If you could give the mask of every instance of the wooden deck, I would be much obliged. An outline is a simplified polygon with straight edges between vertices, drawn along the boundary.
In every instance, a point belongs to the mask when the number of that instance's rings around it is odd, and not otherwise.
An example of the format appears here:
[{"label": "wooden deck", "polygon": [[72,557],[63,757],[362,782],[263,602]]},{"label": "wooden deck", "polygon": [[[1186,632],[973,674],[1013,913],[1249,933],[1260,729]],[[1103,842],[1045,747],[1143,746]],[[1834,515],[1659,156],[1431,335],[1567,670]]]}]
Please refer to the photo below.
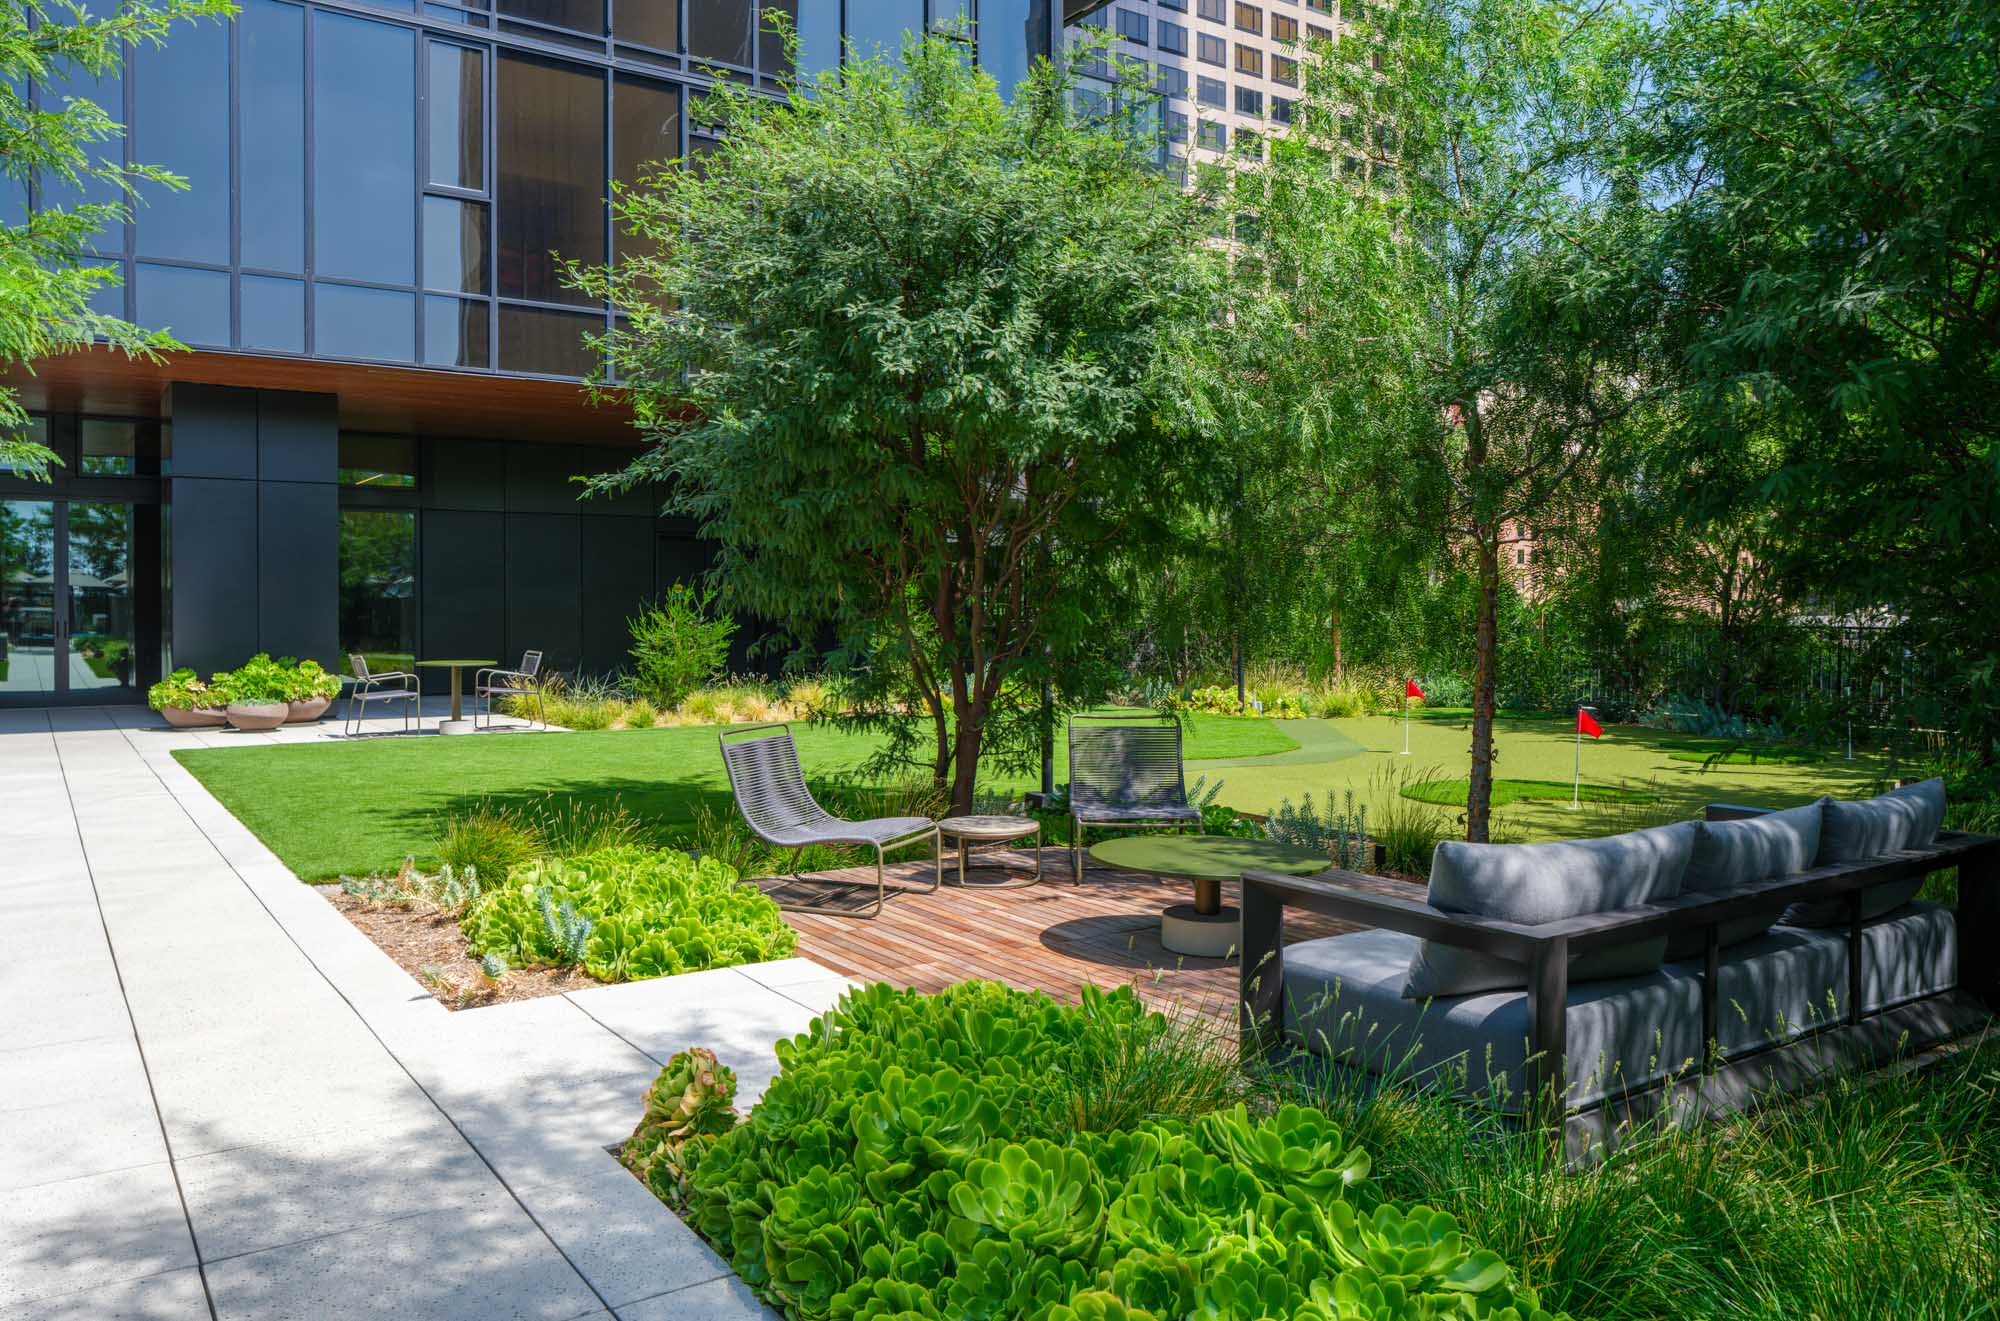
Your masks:
[{"label": "wooden deck", "polygon": [[[1170,904],[1188,902],[1190,886],[1088,866],[1083,884],[1072,884],[1068,853],[1053,847],[1045,850],[1046,878],[1037,886],[1008,890],[958,888],[954,860],[947,855],[945,886],[934,893],[893,893],[896,882],[928,883],[930,862],[891,866],[892,898],[876,918],[786,912],[786,919],[799,933],[797,953],[854,978],[931,991],[968,979],[995,980],[1074,1003],[1084,982],[1110,987],[1130,983],[1151,1003],[1174,1004],[1234,1024],[1238,974],[1236,961],[1186,957],[1166,950],[1159,940],[1159,913]],[[829,874],[867,885],[865,892],[760,882],[776,900],[863,908],[873,895],[873,865]],[[999,851],[977,854],[968,878],[976,883],[1025,875],[1033,869],[1031,854]],[[1295,912],[1286,921],[1286,943],[1354,929],[1343,923]],[[1405,897],[1422,892],[1405,881],[1371,878],[1371,886]],[[1224,903],[1234,905],[1239,887],[1233,882],[1224,884]]]}]

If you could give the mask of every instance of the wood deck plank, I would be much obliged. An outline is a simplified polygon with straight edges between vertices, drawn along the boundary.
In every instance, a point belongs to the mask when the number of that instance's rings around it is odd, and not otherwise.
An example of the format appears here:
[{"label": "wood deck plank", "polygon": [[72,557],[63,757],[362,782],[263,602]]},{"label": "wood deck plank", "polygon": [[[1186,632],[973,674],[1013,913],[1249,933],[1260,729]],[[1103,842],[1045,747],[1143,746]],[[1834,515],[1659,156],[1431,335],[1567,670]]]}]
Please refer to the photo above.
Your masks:
[{"label": "wood deck plank", "polygon": [[[1085,983],[1109,988],[1129,984],[1153,1004],[1174,1004],[1233,1024],[1238,972],[1234,961],[1191,958],[1168,952],[1159,942],[1158,916],[1163,907],[1187,900],[1188,886],[1090,867],[1081,886],[1071,882],[1067,855],[1050,849],[1042,884],[1008,891],[947,885],[935,893],[895,893],[876,918],[786,912],[799,937],[797,953],[854,978],[931,992],[972,978],[994,980],[1075,1003]],[[1029,856],[1001,851],[976,855],[971,878],[991,881],[1029,871]],[[1315,915],[1299,914],[1287,919],[1286,943],[1354,929]],[[828,874],[843,881],[866,882],[867,894],[852,892],[840,902],[872,899],[873,868],[866,865]],[[890,883],[922,881],[931,864],[927,861],[891,865]],[[825,888],[784,887],[775,897],[830,901]],[[1392,878],[1371,878],[1371,885],[1406,896],[1421,889]],[[1235,903],[1236,883],[1224,884],[1224,903]]]}]

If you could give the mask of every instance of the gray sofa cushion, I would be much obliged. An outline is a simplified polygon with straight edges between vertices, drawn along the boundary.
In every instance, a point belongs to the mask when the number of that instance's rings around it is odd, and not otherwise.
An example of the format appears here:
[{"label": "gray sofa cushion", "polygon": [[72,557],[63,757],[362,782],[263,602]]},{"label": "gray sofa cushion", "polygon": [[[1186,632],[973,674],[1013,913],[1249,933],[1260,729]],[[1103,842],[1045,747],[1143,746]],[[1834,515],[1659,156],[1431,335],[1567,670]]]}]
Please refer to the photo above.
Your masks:
[{"label": "gray sofa cushion", "polygon": [[[1823,815],[1821,801],[1742,820],[1697,823],[1692,853],[1682,888],[1682,894],[1721,890],[1803,872],[1813,867],[1818,854]],[[1723,922],[1719,942],[1725,948],[1759,936],[1777,920],[1781,905],[1764,914]],[[1696,930],[1671,936],[1666,957],[1671,960],[1702,957],[1705,946],[1704,934]]]},{"label": "gray sofa cushion", "polygon": [[[1943,779],[1935,778],[1859,801],[1823,800],[1824,815],[1817,866],[1863,861],[1908,848],[1922,848],[1932,843],[1941,828],[1945,809]],[[1904,905],[1922,889],[1921,876],[1872,886],[1862,894],[1862,917],[1865,922]],[[1785,925],[1808,927],[1844,925],[1847,919],[1844,899],[1830,899],[1792,904],[1780,919]]]},{"label": "gray sofa cushion", "polygon": [[[1436,845],[1427,901],[1439,909],[1534,925],[1574,916],[1631,907],[1678,895],[1694,842],[1694,823],[1680,823],[1601,838],[1526,845],[1495,845],[1445,841]],[[1421,941],[1412,956],[1402,994],[1417,999],[1527,986],[1525,965],[1436,941]],[[1571,960],[1571,982],[1644,974],[1659,966],[1667,944],[1664,937],[1596,951]]]},{"label": "gray sofa cushion", "polygon": [[[1401,990],[1419,939],[1390,931],[1374,929],[1286,946],[1283,966],[1286,1031],[1312,1051],[1358,1065],[1375,1074],[1413,1080],[1437,1078],[1465,1094],[1491,1099],[1506,1111],[1518,1111],[1530,1085],[1526,1076],[1529,1029],[1525,990],[1506,990],[1424,1001],[1406,999]],[[1581,1105],[1682,1072],[1699,1057],[1700,1005],[1698,977],[1664,969],[1637,977],[1600,980],[1572,987],[1567,1019],[1570,1101]]]},{"label": "gray sofa cushion", "polygon": [[[1506,1109],[1517,1109],[1524,1094],[1529,1026],[1525,991],[1499,991],[1418,1002],[1401,995],[1402,977],[1419,941],[1400,933],[1375,929],[1291,944],[1284,949],[1283,1027],[1290,1038],[1321,1055],[1401,1079],[1440,1077],[1467,1094],[1496,1097]],[[1650,975],[1573,985],[1566,1019],[1571,1103],[1582,1105],[1693,1070],[1700,1058],[1700,962],[1667,963]],[[1779,928],[1730,950],[1720,966],[1718,1038],[1726,1054],[1779,1043],[1845,1015],[1847,1006],[1846,933]],[[1958,950],[1952,910],[1919,902],[1863,928],[1863,1009],[1868,1012],[1950,989],[1958,983]]]}]

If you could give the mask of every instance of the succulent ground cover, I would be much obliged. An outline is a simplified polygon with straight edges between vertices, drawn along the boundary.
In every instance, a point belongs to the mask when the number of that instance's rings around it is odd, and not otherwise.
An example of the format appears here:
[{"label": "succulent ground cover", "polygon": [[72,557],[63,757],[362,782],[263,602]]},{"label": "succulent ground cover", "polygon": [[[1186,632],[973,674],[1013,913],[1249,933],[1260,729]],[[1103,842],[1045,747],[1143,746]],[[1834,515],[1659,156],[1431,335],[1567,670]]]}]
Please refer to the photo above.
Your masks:
[{"label": "succulent ground cover", "polygon": [[1255,1115],[1239,1102],[1192,1114],[1127,1104],[1133,1065],[1172,1030],[1130,992],[1087,989],[1080,1005],[972,981],[931,996],[876,985],[851,993],[806,1033],[777,1047],[782,1070],[742,1123],[730,1108],[735,1080],[704,1051],[675,1056],[650,1092],[646,1116],[622,1153],[628,1165],[711,1242],[758,1293],[797,1321],[1002,1321],[1175,1321],[1455,1318],[1524,1321],[1549,1316],[1505,1262],[1470,1241],[1450,1214],[1391,1203],[1370,1178],[1370,1159],[1319,1111],[1287,1106]]}]

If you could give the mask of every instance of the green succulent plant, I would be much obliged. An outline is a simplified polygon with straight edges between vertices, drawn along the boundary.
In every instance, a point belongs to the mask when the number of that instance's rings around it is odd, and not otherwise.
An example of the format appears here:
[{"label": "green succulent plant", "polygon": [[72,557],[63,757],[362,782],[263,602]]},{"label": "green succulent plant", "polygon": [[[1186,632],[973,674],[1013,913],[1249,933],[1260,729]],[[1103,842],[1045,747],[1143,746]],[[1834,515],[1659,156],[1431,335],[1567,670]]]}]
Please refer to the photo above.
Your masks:
[{"label": "green succulent plant", "polygon": [[1203,1116],[1199,1124],[1201,1138],[1208,1147],[1247,1170],[1268,1187],[1281,1194],[1298,1191],[1323,1197],[1364,1183],[1372,1164],[1363,1150],[1346,1146],[1341,1130],[1319,1111],[1284,1104],[1271,1119],[1252,1123],[1245,1106],[1239,1103],[1231,1110]]},{"label": "green succulent plant", "polygon": [[951,1187],[948,1200],[950,1214],[943,1235],[956,1250],[965,1251],[982,1239],[993,1238],[1018,1243],[1034,1251],[1068,1259],[1094,1258],[1103,1233],[1105,1213],[1102,1182],[1090,1160],[1078,1151],[1037,1137],[1022,1144],[995,1141],[984,1154],[967,1161],[963,1179]]}]

